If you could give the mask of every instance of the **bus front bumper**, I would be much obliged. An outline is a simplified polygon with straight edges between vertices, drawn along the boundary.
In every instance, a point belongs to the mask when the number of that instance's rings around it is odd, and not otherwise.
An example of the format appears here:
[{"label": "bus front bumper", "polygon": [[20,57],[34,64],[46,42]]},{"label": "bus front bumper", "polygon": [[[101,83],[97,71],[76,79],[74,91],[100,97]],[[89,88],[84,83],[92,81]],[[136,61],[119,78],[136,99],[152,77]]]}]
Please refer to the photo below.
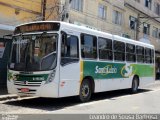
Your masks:
[{"label": "bus front bumper", "polygon": [[29,85],[27,86],[15,85],[13,81],[7,81],[7,85],[8,93],[11,94],[17,94],[19,96],[25,96],[23,95],[30,96],[44,97],[53,98],[58,98],[58,84],[53,82],[51,83],[45,84],[45,82],[41,82],[43,83],[39,86],[29,86]]}]

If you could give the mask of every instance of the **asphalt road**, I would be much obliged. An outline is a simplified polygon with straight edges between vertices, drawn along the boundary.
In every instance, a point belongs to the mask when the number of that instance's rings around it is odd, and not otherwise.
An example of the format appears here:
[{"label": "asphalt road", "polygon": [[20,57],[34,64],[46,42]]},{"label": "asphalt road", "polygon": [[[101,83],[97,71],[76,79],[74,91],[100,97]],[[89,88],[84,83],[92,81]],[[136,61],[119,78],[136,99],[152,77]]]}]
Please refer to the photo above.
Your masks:
[{"label": "asphalt road", "polygon": [[6,114],[4,113],[11,114],[46,114],[50,113],[55,114],[79,114],[84,113],[82,114],[87,114],[102,113],[100,114],[107,113],[115,114],[118,113],[149,113],[147,114],[156,113],[160,113],[160,81],[156,81],[155,83],[148,86],[140,89],[138,93],[136,94],[131,95],[128,90],[122,90],[106,92],[102,93],[94,94],[91,101],[86,103],[81,103],[75,99],[77,98],[75,97],[71,97],[54,99],[48,98],[36,98],[28,99],[30,98],[12,100],[6,101],[1,101],[0,104],[0,114]]}]

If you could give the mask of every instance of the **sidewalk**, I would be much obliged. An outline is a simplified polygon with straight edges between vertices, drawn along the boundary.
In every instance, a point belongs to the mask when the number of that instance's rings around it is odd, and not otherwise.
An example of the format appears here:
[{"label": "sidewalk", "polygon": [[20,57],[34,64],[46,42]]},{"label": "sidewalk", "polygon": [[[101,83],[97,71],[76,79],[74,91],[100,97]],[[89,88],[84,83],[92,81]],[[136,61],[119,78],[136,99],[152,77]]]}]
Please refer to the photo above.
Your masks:
[{"label": "sidewalk", "polygon": [[16,95],[12,94],[8,94],[6,86],[0,86],[0,101],[6,100],[9,99],[17,99],[19,97]]}]

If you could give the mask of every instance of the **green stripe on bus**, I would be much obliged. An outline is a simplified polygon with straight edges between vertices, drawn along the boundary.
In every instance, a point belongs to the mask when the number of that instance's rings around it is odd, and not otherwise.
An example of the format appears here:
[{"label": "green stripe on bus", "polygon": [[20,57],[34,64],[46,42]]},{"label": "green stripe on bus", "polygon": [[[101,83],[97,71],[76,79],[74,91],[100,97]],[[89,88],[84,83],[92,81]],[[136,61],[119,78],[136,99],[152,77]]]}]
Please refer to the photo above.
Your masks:
[{"label": "green stripe on bus", "polygon": [[152,77],[154,74],[154,66],[152,65],[146,65],[148,64],[144,65],[136,64],[123,63],[119,63],[103,62],[96,62],[88,61],[84,61],[83,68],[83,76],[91,76],[95,79],[103,79],[120,78],[128,78],[133,75],[135,75],[135,74],[140,76],[141,77]]}]

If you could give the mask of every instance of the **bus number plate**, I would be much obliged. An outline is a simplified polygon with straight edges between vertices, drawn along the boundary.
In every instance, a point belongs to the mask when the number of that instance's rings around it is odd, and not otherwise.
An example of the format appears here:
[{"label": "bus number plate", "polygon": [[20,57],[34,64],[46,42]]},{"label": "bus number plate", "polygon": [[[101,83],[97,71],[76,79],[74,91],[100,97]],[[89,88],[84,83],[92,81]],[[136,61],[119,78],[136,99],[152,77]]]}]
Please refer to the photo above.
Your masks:
[{"label": "bus number plate", "polygon": [[29,89],[27,88],[21,88],[21,92],[26,93],[24,92],[29,92]]}]

